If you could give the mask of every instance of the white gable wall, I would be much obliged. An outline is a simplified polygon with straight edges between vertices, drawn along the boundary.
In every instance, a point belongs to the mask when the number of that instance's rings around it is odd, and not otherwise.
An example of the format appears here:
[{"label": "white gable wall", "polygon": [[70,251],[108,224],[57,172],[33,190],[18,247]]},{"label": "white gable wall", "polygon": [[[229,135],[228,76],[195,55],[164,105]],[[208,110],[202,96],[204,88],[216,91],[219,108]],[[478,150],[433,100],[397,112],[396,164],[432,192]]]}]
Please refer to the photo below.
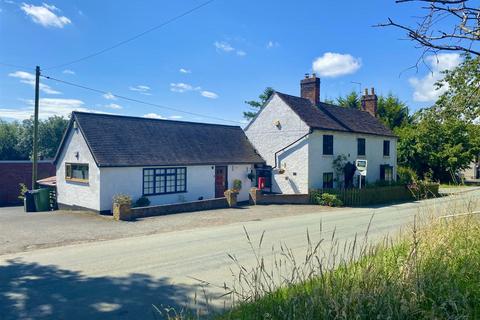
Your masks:
[{"label": "white gable wall", "polygon": [[[387,164],[393,167],[393,176],[396,177],[396,165],[397,153],[396,138],[354,133],[346,133],[331,131],[319,131],[315,130],[310,136],[309,142],[309,189],[317,189],[323,187],[323,173],[329,172],[333,172],[335,177],[332,162],[339,155],[345,155],[350,162],[355,163],[355,159],[365,159],[368,161],[367,174],[366,180],[372,184],[380,179],[380,165]],[[333,142],[333,151],[334,155],[323,155],[323,135],[334,135]],[[366,142],[366,156],[357,156],[357,138],[365,138]],[[383,140],[390,140],[390,156],[386,157],[383,156]]]},{"label": "white gable wall", "polygon": [[[246,135],[259,153],[266,161],[267,165],[275,166],[275,152],[295,141],[309,132],[309,127],[299,118],[297,114],[276,95],[274,95],[267,105],[263,108],[256,118],[246,129]],[[286,193],[290,194],[295,193],[308,193],[308,144],[305,139],[278,154],[278,167],[277,169],[273,170],[272,179],[272,191]],[[279,174],[278,172],[278,168],[284,168],[285,174]],[[278,120],[280,124],[280,128],[274,125]]]},{"label": "white gable wall", "polygon": [[[58,203],[73,206],[79,206],[96,210],[100,210],[100,171],[96,164],[85,140],[79,129],[72,128],[69,133],[64,143],[64,148],[59,156],[56,166],[57,192],[57,199]],[[65,180],[65,163],[88,163],[89,167],[89,179],[88,183],[73,182]],[[75,156],[78,151],[78,158]]]}]

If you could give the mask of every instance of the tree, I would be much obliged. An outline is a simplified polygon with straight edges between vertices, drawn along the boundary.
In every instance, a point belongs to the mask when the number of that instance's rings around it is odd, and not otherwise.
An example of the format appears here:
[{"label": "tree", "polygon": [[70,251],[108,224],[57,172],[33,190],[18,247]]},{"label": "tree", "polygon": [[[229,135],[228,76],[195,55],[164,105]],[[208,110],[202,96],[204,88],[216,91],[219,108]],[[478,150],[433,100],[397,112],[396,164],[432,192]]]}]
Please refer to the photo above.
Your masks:
[{"label": "tree", "polygon": [[415,26],[409,26],[405,24],[395,22],[393,19],[389,18],[387,23],[383,23],[378,25],[383,27],[388,26],[392,26],[400,29],[406,32],[407,38],[419,45],[424,50],[422,56],[430,52],[436,53],[440,51],[457,51],[479,56],[478,42],[480,39],[480,25],[479,21],[480,11],[478,4],[474,5],[474,1],[466,0],[396,0],[396,3],[420,3],[422,5],[421,9],[427,12],[418,18]]},{"label": "tree", "polygon": [[410,122],[409,110],[405,103],[391,93],[389,93],[386,97],[381,95],[378,99],[378,107],[377,111],[380,119],[386,126],[393,130],[397,128],[402,127],[406,125]]},{"label": "tree", "polygon": [[251,111],[247,111],[243,112],[244,117],[247,121],[253,119],[260,110],[271,96],[274,92],[273,88],[269,87],[267,87],[259,97],[260,101],[250,100],[252,101],[245,101],[245,103],[249,105],[251,109]]},{"label": "tree", "polygon": [[352,92],[345,96],[346,97],[341,97],[341,96],[337,98],[337,104],[342,107],[356,109],[360,109],[361,107],[361,103],[360,98],[357,92],[353,91]]},{"label": "tree", "polygon": [[[0,160],[29,160],[32,154],[33,128],[33,118],[24,120],[20,123],[15,121],[10,123],[0,120]],[[51,159],[55,156],[56,152],[68,123],[68,120],[59,116],[54,116],[44,120],[39,120],[39,159]]]}]

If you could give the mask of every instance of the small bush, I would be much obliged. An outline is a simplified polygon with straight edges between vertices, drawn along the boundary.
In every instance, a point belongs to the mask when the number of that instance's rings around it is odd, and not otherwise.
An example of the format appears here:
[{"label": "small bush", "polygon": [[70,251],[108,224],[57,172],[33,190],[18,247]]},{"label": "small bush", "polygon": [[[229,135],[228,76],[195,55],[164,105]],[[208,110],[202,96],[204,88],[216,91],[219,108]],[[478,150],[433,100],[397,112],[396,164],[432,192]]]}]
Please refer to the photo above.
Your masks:
[{"label": "small bush", "polygon": [[145,207],[149,206],[151,202],[150,201],[147,197],[143,196],[142,196],[135,202],[134,207]]},{"label": "small bush", "polygon": [[318,195],[316,197],[315,202],[320,205],[328,206],[333,207],[338,207],[343,206],[343,202],[339,199],[338,199],[336,195],[327,193],[322,193],[324,194]]},{"label": "small bush", "polygon": [[25,194],[28,190],[28,189],[24,183],[20,183],[19,185],[20,189],[20,195],[17,197],[21,200],[24,200],[25,196]]},{"label": "small bush", "polygon": [[130,196],[128,195],[122,194],[118,194],[113,197],[113,202],[121,205],[125,205],[126,204],[130,205],[132,204],[132,200]]},{"label": "small bush", "polygon": [[406,185],[411,184],[418,180],[418,176],[417,175],[413,169],[407,167],[399,166],[397,170],[398,180],[401,183]]},{"label": "small bush", "polygon": [[233,187],[232,189],[237,192],[241,190],[242,188],[242,181],[238,179],[235,179],[233,182]]}]

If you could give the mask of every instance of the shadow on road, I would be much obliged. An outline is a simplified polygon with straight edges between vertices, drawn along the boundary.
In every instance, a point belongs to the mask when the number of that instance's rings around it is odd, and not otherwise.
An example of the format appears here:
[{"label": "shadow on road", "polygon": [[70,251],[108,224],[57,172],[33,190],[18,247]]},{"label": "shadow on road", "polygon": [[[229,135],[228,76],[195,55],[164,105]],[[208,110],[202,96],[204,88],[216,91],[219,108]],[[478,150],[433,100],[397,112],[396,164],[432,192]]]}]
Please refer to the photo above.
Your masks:
[{"label": "shadow on road", "polygon": [[[156,279],[144,274],[132,274],[126,277],[87,277],[78,272],[60,269],[56,266],[33,263],[26,263],[19,260],[9,260],[7,265],[0,266],[0,319],[149,319],[162,318],[154,312],[152,305],[174,306],[178,309],[185,308],[185,302],[190,300],[193,294],[201,291],[201,286],[174,285],[170,284],[167,278]],[[196,302],[195,308],[203,309],[206,305]]]}]

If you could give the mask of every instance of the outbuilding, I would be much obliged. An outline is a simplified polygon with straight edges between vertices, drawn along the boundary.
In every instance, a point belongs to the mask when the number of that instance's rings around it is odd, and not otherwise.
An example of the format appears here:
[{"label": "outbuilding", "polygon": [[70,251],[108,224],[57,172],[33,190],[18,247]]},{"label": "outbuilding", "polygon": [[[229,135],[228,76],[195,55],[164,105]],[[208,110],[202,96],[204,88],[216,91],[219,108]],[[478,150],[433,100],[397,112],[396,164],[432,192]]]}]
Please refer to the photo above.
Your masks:
[{"label": "outbuilding", "polygon": [[132,197],[133,201],[143,196],[147,197],[152,205],[171,204],[223,197],[224,191],[231,187],[236,179],[241,181],[242,187],[238,196],[238,202],[248,200],[254,166],[263,164],[264,160],[256,152],[239,126],[234,126],[112,115],[93,113],[73,112],[68,126],[54,160],[56,167],[57,201],[60,208],[85,208],[101,212],[111,211],[113,197],[118,194],[126,194]]}]

